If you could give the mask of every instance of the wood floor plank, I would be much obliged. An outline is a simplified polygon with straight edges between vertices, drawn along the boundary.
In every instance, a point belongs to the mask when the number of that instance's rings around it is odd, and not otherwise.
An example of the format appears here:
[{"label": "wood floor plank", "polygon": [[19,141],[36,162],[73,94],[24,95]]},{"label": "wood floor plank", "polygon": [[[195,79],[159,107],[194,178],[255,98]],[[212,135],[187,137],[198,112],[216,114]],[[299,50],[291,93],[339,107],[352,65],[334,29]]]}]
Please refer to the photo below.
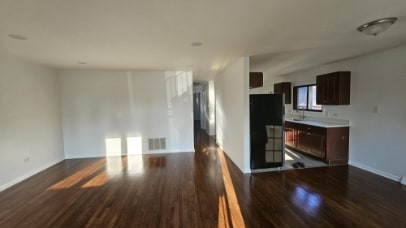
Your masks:
[{"label": "wood floor plank", "polygon": [[123,227],[403,227],[406,222],[406,186],[351,166],[339,166],[249,174],[243,174],[222,151],[217,148],[213,140],[202,132],[197,132],[195,138],[196,153],[164,154],[66,160],[0,193],[0,227],[10,228],[19,227]]}]

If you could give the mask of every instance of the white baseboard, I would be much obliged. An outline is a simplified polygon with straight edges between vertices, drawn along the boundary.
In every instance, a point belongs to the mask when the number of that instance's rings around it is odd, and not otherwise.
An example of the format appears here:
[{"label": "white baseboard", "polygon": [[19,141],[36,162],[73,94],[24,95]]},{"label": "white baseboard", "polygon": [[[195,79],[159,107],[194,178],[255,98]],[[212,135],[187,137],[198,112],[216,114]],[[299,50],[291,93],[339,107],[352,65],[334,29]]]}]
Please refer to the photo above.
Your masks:
[{"label": "white baseboard", "polygon": [[158,154],[177,153],[191,153],[195,152],[195,151],[194,147],[193,149],[183,150],[165,150],[147,151],[143,151],[142,154],[125,154],[114,156],[107,156],[104,154],[86,154],[76,155],[70,156],[72,155],[66,155],[66,159],[71,159],[90,158],[94,158],[113,157],[129,156],[138,155],[149,155]]},{"label": "white baseboard", "polygon": [[251,169],[245,169],[242,171],[244,174],[248,174],[253,173]]},{"label": "white baseboard", "polygon": [[223,145],[219,142],[216,140],[216,143],[221,150],[224,151]]},{"label": "white baseboard", "polygon": [[52,166],[64,160],[65,158],[62,157],[62,158],[57,159],[46,164],[27,173],[7,183],[0,186],[0,192],[3,191],[8,188],[30,177]]},{"label": "white baseboard", "polygon": [[192,149],[182,150],[167,150],[160,153],[184,153],[195,152],[195,150],[193,147]]},{"label": "white baseboard", "polygon": [[373,173],[384,177],[395,181],[398,182],[402,181],[401,180],[401,177],[376,169],[369,166],[358,163],[353,161],[349,161],[349,165],[351,165],[359,168]]},{"label": "white baseboard", "polygon": [[98,158],[107,157],[104,155],[96,155],[85,154],[81,155],[76,155],[72,156],[70,155],[66,155],[66,159],[73,159],[88,158]]}]

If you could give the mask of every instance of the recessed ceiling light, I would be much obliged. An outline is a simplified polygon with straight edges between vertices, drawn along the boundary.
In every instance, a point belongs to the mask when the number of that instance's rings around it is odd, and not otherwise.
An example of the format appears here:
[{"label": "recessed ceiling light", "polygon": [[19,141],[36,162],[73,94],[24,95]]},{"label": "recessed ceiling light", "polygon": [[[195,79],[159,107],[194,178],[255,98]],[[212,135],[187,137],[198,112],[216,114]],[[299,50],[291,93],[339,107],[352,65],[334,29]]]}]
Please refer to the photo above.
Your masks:
[{"label": "recessed ceiling light", "polygon": [[19,40],[28,40],[28,38],[22,35],[16,34],[9,34],[8,37]]},{"label": "recessed ceiling light", "polygon": [[87,64],[85,63],[87,62],[78,62],[78,64],[83,65]]},{"label": "recessed ceiling light", "polygon": [[202,46],[202,42],[196,41],[194,42],[193,43],[192,41],[191,46],[196,47]]}]

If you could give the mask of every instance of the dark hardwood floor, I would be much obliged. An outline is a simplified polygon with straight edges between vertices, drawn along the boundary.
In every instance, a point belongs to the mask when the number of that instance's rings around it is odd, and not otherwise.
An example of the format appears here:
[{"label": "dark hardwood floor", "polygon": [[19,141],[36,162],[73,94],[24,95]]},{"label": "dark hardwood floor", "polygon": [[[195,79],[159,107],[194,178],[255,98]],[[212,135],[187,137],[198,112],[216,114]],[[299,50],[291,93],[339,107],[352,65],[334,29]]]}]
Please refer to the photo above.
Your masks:
[{"label": "dark hardwood floor", "polygon": [[66,160],[0,193],[0,227],[193,227],[406,227],[406,187],[394,182],[350,166],[343,166],[251,174],[242,174],[238,169],[215,145],[207,135],[196,132],[196,153],[165,154],[107,158]]}]

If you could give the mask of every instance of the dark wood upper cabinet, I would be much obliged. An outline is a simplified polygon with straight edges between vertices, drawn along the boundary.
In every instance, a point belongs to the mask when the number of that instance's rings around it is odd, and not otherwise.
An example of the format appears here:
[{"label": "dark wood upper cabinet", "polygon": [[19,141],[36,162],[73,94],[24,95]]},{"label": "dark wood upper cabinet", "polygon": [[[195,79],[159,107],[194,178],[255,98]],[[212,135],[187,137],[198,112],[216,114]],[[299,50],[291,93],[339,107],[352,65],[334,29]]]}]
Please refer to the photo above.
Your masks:
[{"label": "dark wood upper cabinet", "polygon": [[350,90],[351,72],[347,71],[341,71],[339,72],[335,72],[327,74],[319,75],[316,78],[317,91],[316,96],[316,103],[323,105],[350,105]]},{"label": "dark wood upper cabinet", "polygon": [[250,89],[255,88],[262,87],[263,85],[263,73],[261,72],[250,72],[249,75],[249,87]]},{"label": "dark wood upper cabinet", "polygon": [[285,96],[285,104],[291,104],[291,83],[289,82],[280,82],[282,83],[278,83],[274,84],[274,93],[277,94],[284,94]]}]

